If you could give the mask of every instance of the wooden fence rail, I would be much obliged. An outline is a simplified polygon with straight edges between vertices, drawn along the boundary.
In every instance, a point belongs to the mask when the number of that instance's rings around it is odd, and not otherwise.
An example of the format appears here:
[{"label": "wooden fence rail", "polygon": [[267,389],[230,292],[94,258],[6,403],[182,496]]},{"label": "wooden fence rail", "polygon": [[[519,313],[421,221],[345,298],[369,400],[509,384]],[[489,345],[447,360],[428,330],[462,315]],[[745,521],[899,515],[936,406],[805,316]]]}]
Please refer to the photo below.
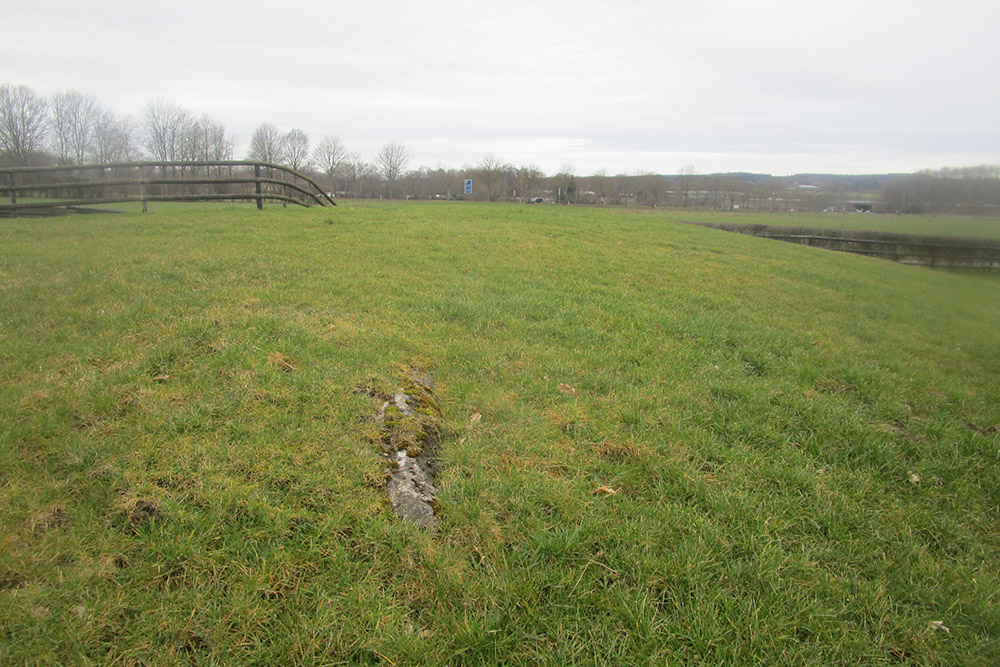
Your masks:
[{"label": "wooden fence rail", "polygon": [[[81,206],[141,201],[145,212],[147,202],[188,201],[251,200],[261,209],[265,200],[308,206],[314,203],[323,206],[336,204],[313,179],[286,166],[262,162],[225,160],[221,161],[147,161],[43,167],[0,168],[0,197],[9,197],[9,203],[0,203],[0,217],[11,217],[21,214],[42,214]],[[30,201],[22,201],[29,193],[36,196]]]}]

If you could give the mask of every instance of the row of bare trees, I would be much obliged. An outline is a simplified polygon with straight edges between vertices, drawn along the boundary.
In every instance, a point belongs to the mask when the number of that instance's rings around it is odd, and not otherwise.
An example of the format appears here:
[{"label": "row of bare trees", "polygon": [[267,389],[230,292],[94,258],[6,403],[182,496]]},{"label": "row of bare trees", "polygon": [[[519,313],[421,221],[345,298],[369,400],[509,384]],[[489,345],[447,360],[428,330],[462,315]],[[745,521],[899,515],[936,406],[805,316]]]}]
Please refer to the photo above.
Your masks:
[{"label": "row of bare trees", "polygon": [[881,194],[881,202],[883,210],[902,213],[951,213],[975,215],[1000,213],[1000,165],[981,165],[976,167],[945,168],[937,170],[924,170],[912,175],[900,177],[885,185]]},{"label": "row of bare trees", "polygon": [[205,115],[198,117],[176,103],[160,100],[150,101],[139,120],[118,116],[92,96],[76,91],[60,91],[48,98],[43,97],[27,86],[4,84],[0,86],[0,161],[11,166],[27,166],[47,164],[69,165],[91,163],[103,164],[136,160],[145,157],[155,160],[226,160],[234,158],[235,141],[228,136],[222,123]]},{"label": "row of bare trees", "polygon": [[391,198],[395,195],[396,184],[405,173],[410,161],[410,154],[404,143],[390,142],[384,145],[372,161],[366,161],[360,154],[350,151],[339,137],[327,135],[311,150],[309,137],[303,130],[295,128],[283,133],[272,123],[263,123],[255,129],[250,142],[248,159],[261,162],[286,165],[296,170],[311,172],[325,182],[329,190],[352,196],[367,197],[381,195],[384,191]]},{"label": "row of bare trees", "polygon": [[[494,154],[458,170],[441,168],[408,170],[411,156],[405,144],[390,141],[370,160],[351,150],[336,136],[326,136],[313,148],[306,132],[296,127],[284,132],[271,123],[263,123],[252,133],[247,158],[255,161],[287,165],[294,169],[313,172],[332,191],[356,197],[464,198],[463,179],[474,179],[473,199],[492,201],[522,200],[540,195],[557,203],[605,203],[659,206],[664,204],[721,206],[727,199],[730,209],[738,204],[730,186],[722,196],[715,184],[710,198],[704,188],[694,188],[696,173],[691,166],[682,168],[675,184],[665,177],[649,173],[609,177],[602,172],[582,179],[568,165],[549,178],[535,165],[513,166]],[[221,122],[204,115],[199,117],[174,102],[156,99],[148,104],[138,120],[117,116],[91,96],[75,91],[59,92],[47,99],[26,86],[0,85],[0,161],[10,165],[108,163],[148,158],[159,161],[232,160],[237,146]],[[750,202],[744,190],[739,198],[745,205]]]},{"label": "row of bare trees", "polygon": [[[60,91],[47,99],[25,85],[0,84],[0,166],[75,165],[89,163],[104,164],[133,161],[145,158],[158,161],[217,161],[235,159],[236,142],[227,132],[224,124],[206,115],[198,116],[175,102],[159,99],[149,102],[138,119],[117,116],[94,97],[77,91]],[[371,161],[350,151],[337,136],[326,136],[312,150],[307,133],[297,127],[282,133],[272,123],[263,123],[253,132],[246,158],[324,175],[332,189],[336,180],[338,190],[356,196],[396,196],[396,183],[406,174],[410,159],[409,150],[400,142],[388,142]]]},{"label": "row of bare trees", "polygon": [[2,84],[0,88],[0,151],[2,157],[18,166],[27,166],[32,158],[43,150],[47,127],[48,103],[31,89],[22,85]]},{"label": "row of bare trees", "polygon": [[[408,173],[400,180],[400,192],[409,197],[424,199],[462,198],[484,201],[524,201],[540,197],[547,203],[659,207],[664,206],[733,209],[783,210],[798,205],[816,209],[826,199],[800,203],[797,193],[788,191],[795,185],[790,179],[736,174],[699,175],[691,169],[687,174],[668,176],[646,172],[610,175],[603,171],[587,176],[577,175],[571,165],[565,165],[554,175],[547,175],[534,164],[518,166],[508,163],[490,154],[476,164],[457,169],[429,169],[425,167]],[[465,197],[462,187],[465,178],[473,179],[473,194]]]},{"label": "row of bare trees", "polygon": [[[461,199],[483,201],[524,201],[541,197],[545,203],[601,205],[693,207],[723,209],[787,210],[791,208],[822,210],[833,198],[812,193],[806,196],[796,190],[793,179],[741,174],[721,174],[701,175],[690,165],[682,168],[674,177],[649,172],[609,175],[603,170],[587,177],[576,174],[572,165],[563,165],[555,175],[546,175],[536,164],[514,165],[493,154],[487,155],[477,163],[458,168],[422,167],[407,171],[408,153],[403,146],[395,143],[387,144],[371,162],[364,161],[358,154],[347,151],[337,139],[328,138],[318,145],[309,166],[316,169],[315,177],[330,191],[347,197],[378,197],[385,194],[412,199]],[[472,195],[464,194],[465,179],[473,179]]]},{"label": "row of bare trees", "polygon": [[[533,164],[516,166],[493,154],[460,169],[422,167],[410,170],[411,152],[401,142],[388,142],[370,160],[351,150],[336,136],[327,135],[313,147],[306,132],[296,127],[283,132],[271,123],[262,123],[251,136],[247,158],[311,173],[328,191],[351,197],[399,197],[429,199],[469,198],[486,201],[522,201],[540,196],[548,202],[644,206],[663,206],[767,210],[821,210],[844,205],[847,191],[859,191],[857,187],[800,187],[793,179],[754,174],[698,174],[693,165],[682,166],[672,177],[644,171],[612,176],[602,171],[586,177],[577,175],[569,164],[550,177]],[[0,166],[103,164],[148,159],[160,161],[218,161],[235,159],[236,143],[221,122],[206,115],[198,116],[177,103],[159,99],[149,102],[138,119],[120,117],[89,94],[65,90],[46,98],[24,85],[2,84],[0,88]],[[892,180],[871,190],[873,195],[880,189],[879,210],[904,212],[945,211],[972,213],[1000,211],[1000,166],[986,166],[926,171]],[[463,182],[470,177],[474,183],[471,197],[464,194]]]}]

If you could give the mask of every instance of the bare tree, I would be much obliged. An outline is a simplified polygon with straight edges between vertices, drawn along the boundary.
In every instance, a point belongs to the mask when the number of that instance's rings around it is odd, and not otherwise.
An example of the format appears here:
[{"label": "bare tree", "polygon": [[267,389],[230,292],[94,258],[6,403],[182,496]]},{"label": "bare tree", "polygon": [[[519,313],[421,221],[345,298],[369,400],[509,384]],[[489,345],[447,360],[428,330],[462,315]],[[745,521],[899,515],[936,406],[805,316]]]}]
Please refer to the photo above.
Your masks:
[{"label": "bare tree", "polygon": [[182,159],[185,151],[185,139],[191,119],[190,113],[178,104],[167,100],[158,99],[149,103],[143,113],[142,122],[144,147],[152,159],[162,161],[174,161]]},{"label": "bare tree", "polygon": [[594,173],[588,180],[589,189],[593,191],[596,203],[603,205],[606,199],[609,181],[606,171],[602,169]]},{"label": "bare tree", "polygon": [[682,198],[682,206],[687,207],[689,202],[697,172],[693,164],[688,164],[679,169],[677,181],[679,192]]},{"label": "bare tree", "polygon": [[428,183],[427,184],[429,196],[436,199],[451,199],[455,193],[461,191],[462,178],[454,169],[446,169],[442,165],[438,165],[438,167],[427,172]]},{"label": "bare tree", "polygon": [[302,130],[297,128],[293,128],[282,137],[282,161],[296,171],[304,167],[308,164],[309,154],[309,142],[308,135]]},{"label": "bare tree", "polygon": [[642,190],[645,195],[645,201],[651,208],[655,208],[661,201],[666,184],[664,177],[653,172],[646,172],[639,177],[642,182],[641,185]]},{"label": "bare tree", "polygon": [[56,92],[51,101],[51,122],[53,147],[60,163],[65,164],[83,164],[90,151],[98,121],[101,115],[101,107],[93,96],[74,91]]},{"label": "bare tree", "polygon": [[315,167],[331,178],[348,155],[346,148],[338,137],[327,136],[318,143],[313,152],[312,161]]},{"label": "bare tree", "polygon": [[104,164],[115,162],[134,161],[138,156],[138,151],[134,139],[136,127],[133,121],[127,117],[118,120],[111,110],[101,110],[95,123],[93,139],[91,146],[91,158],[95,163]]},{"label": "bare tree", "polygon": [[504,179],[506,166],[503,160],[491,154],[484,157],[477,166],[477,172],[480,179],[487,189],[487,197],[489,201],[497,201],[503,192]]},{"label": "bare tree", "polygon": [[354,196],[361,197],[369,196],[372,192],[379,174],[375,166],[367,162],[357,153],[349,153],[343,159],[340,170],[344,175],[346,181],[351,185],[348,189]]},{"label": "bare tree", "polygon": [[564,164],[554,178],[554,184],[557,189],[557,203],[568,204],[576,193],[576,182],[573,165],[568,164]]},{"label": "bare tree", "polygon": [[883,186],[880,203],[885,210],[907,213],[942,212],[966,214],[995,214],[1000,208],[1000,165],[981,165],[972,167],[944,168],[937,170],[922,170],[911,175],[892,179]]},{"label": "bare tree", "polygon": [[30,88],[22,85],[3,84],[0,88],[0,149],[10,160],[19,165],[27,167],[30,157],[43,146],[46,126],[47,103]]},{"label": "bare tree", "polygon": [[248,155],[248,159],[268,163],[279,163],[281,156],[281,136],[275,125],[268,123],[264,123],[257,127],[252,136]]},{"label": "bare tree", "polygon": [[236,146],[236,140],[226,134],[225,128],[221,122],[217,122],[212,128],[211,141],[209,148],[209,158],[215,160],[230,160],[234,159]]},{"label": "bare tree", "polygon": [[70,112],[64,108],[63,102],[69,94],[65,93],[58,93],[53,96],[51,105],[50,130],[50,145],[56,155],[57,163],[62,164],[70,164]]},{"label": "bare tree", "polygon": [[637,206],[646,201],[647,194],[645,189],[647,182],[646,177],[648,173],[640,170],[626,177],[627,187],[631,190],[630,194],[634,197],[634,205]]},{"label": "bare tree", "polygon": [[395,182],[404,171],[410,159],[409,150],[400,142],[390,142],[384,145],[376,157],[375,162],[378,171],[387,182],[389,199],[393,198]]},{"label": "bare tree", "polygon": [[522,186],[522,194],[527,198],[531,198],[533,193],[539,185],[544,177],[543,172],[534,164],[530,164],[521,167],[518,171],[518,176]]},{"label": "bare tree", "polygon": [[205,161],[229,160],[233,158],[235,147],[235,142],[227,136],[224,124],[206,115],[204,115],[188,124],[186,139],[189,148],[188,153],[191,159]]},{"label": "bare tree", "polygon": [[[200,118],[191,120],[185,128],[183,159],[195,161],[217,161],[233,159],[235,148],[235,142],[226,135],[226,130],[223,123],[203,114]],[[215,168],[216,173],[221,176],[224,168],[220,165]],[[205,175],[211,173],[211,167],[203,167]],[[195,172],[203,168],[194,167]]]}]

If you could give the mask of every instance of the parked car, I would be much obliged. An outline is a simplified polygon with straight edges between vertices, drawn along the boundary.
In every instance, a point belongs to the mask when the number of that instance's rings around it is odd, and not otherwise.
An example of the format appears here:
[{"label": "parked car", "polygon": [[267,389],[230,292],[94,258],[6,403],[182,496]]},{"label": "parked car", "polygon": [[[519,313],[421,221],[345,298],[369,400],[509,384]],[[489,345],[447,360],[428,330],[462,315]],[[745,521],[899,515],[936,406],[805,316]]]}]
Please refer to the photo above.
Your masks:
[{"label": "parked car", "polygon": [[528,200],[526,203],[531,204],[539,204],[543,203],[543,198],[541,197],[536,197]]}]

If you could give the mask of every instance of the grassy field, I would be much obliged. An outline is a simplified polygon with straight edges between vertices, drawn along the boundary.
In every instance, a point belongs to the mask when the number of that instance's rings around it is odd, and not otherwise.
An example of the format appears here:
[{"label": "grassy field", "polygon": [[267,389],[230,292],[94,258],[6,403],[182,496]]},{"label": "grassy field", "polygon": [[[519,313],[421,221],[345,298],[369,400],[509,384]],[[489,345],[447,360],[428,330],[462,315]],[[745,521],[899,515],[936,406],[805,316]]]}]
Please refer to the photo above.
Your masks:
[{"label": "grassy field", "polygon": [[[679,224],[678,213],[470,204],[347,204],[333,210],[155,205],[149,213],[0,221],[0,664],[257,664],[261,665],[420,664],[936,664],[993,665],[1000,662],[1000,340],[1000,283],[987,277],[933,271]],[[395,518],[381,489],[384,467],[371,440],[380,403],[367,389],[391,390],[405,365],[433,372],[445,421],[438,482],[440,534],[430,535]]]}]

